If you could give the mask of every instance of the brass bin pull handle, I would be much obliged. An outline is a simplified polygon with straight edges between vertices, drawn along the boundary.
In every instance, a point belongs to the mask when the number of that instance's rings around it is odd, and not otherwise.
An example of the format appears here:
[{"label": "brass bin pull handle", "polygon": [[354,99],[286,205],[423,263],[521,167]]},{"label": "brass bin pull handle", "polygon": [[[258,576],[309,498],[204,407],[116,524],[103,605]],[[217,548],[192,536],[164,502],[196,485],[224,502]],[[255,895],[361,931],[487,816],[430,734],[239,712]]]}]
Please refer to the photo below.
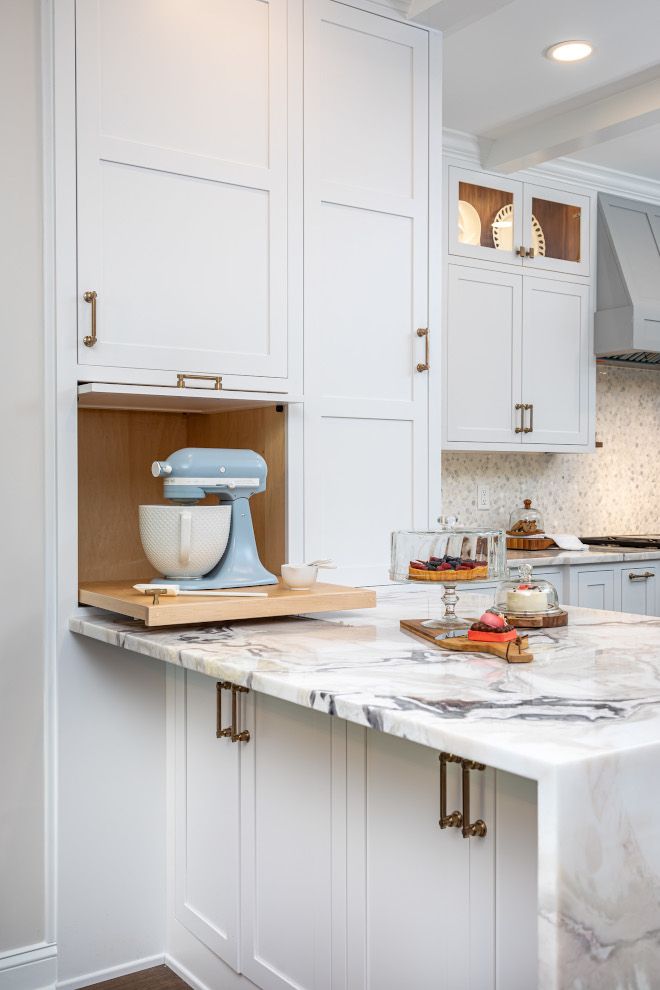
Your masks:
[{"label": "brass bin pull handle", "polygon": [[464,838],[479,837],[484,837],[487,833],[487,828],[486,824],[482,819],[478,819],[474,822],[470,822],[470,771],[485,771],[485,765],[469,760],[462,760],[462,794],[463,800],[462,823],[462,834]]},{"label": "brass bin pull handle", "polygon": [[631,571],[628,576],[630,581],[642,580],[646,580],[655,577],[655,573],[650,571],[646,571],[642,573],[636,573]]},{"label": "brass bin pull handle", "polygon": [[192,380],[207,381],[213,382],[213,390],[222,390],[222,376],[216,375],[212,375],[185,373],[177,373],[177,388],[184,388],[186,385],[186,380],[188,379]]},{"label": "brass bin pull handle", "polygon": [[[240,730],[239,726],[238,699],[239,694],[248,693],[249,689],[226,681],[216,683],[216,738],[229,738],[232,743],[241,742],[248,742],[250,738],[249,730]],[[231,726],[222,727],[222,690],[231,690]]]},{"label": "brass bin pull handle", "polygon": [[87,303],[91,304],[91,334],[87,335],[83,338],[83,344],[87,347],[93,347],[97,341],[97,293],[94,289],[83,293],[83,300]]},{"label": "brass bin pull handle", "polygon": [[[523,410],[530,412],[529,426],[525,427],[522,432],[526,434],[532,433],[534,429],[534,404],[523,404]],[[524,411],[523,413],[523,420],[524,418]]]},{"label": "brass bin pull handle", "polygon": [[418,328],[416,332],[417,336],[425,338],[425,358],[424,363],[418,363],[416,367],[419,373],[430,371],[430,361],[429,328]]},{"label": "brass bin pull handle", "polygon": [[515,410],[521,412],[520,419],[520,425],[515,427],[515,433],[520,434],[524,432],[524,411],[526,407],[523,403],[515,403]]},{"label": "brass bin pull handle", "polygon": [[438,824],[441,829],[452,827],[461,828],[463,821],[461,813],[457,810],[447,814],[447,790],[446,769],[447,763],[461,763],[461,758],[445,752],[442,752],[439,757],[440,765],[440,816]]}]

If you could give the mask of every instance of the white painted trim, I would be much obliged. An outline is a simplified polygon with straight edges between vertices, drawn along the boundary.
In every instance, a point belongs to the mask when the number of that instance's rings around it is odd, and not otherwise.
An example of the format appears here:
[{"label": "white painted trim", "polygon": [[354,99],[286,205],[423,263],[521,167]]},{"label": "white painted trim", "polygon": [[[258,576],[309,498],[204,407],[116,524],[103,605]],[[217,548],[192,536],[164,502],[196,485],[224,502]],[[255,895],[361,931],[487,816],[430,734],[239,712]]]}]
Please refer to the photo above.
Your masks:
[{"label": "white painted trim", "polygon": [[[580,161],[570,158],[560,158],[552,162],[517,173],[515,177],[530,181],[550,182],[555,185],[560,182],[585,189],[611,193],[655,203],[660,203],[660,181],[655,180]],[[445,128],[443,134],[444,156],[449,160],[482,170],[479,139],[473,135],[451,129]]]},{"label": "white painted trim", "polygon": [[19,952],[4,953],[0,958],[0,990],[54,990],[57,970],[57,947],[53,944],[39,944],[25,949]]},{"label": "white painted trim", "polygon": [[[219,988],[210,986],[202,981],[189,970],[167,953],[164,958],[164,963],[178,976],[187,983],[195,990],[219,990]],[[249,981],[245,980],[246,987]]]},{"label": "white painted trim", "polygon": [[444,333],[443,320],[443,262],[445,247],[445,222],[446,200],[442,161],[443,143],[442,116],[443,84],[443,36],[432,31],[429,36],[428,71],[429,75],[428,124],[428,210],[429,214],[428,235],[427,291],[431,354],[431,368],[429,373],[427,441],[428,505],[428,527],[434,529],[442,509],[442,342]]},{"label": "white painted trim", "polygon": [[44,681],[43,716],[44,726],[44,812],[45,816],[44,851],[45,890],[44,931],[47,942],[54,942],[57,928],[57,743],[56,668],[57,646],[57,431],[56,418],[57,398],[56,375],[55,290],[55,146],[54,123],[54,13],[52,0],[42,0],[41,11],[42,121],[43,269],[43,375],[44,473],[45,483],[43,508],[44,544],[43,598],[44,604],[44,642],[43,647]]},{"label": "white painted trim", "polygon": [[123,976],[143,971],[166,963],[166,958],[164,954],[160,954],[138,959],[116,966],[111,967],[56,983],[57,990],[77,990]]}]

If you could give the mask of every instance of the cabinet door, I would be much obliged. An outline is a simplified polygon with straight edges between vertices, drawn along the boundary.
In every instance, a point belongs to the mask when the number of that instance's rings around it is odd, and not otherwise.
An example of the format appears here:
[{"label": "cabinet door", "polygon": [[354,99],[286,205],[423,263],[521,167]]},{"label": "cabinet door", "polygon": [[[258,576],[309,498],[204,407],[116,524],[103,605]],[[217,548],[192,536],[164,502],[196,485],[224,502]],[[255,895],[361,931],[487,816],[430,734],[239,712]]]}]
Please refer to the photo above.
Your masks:
[{"label": "cabinet door", "polygon": [[263,990],[331,990],[332,790],[333,731],[343,731],[343,724],[326,715],[255,693],[248,696],[243,724],[251,733],[250,742],[243,744],[241,772],[242,842],[241,865],[241,972]]},{"label": "cabinet door", "polygon": [[539,445],[545,447],[555,444],[586,444],[588,440],[590,392],[590,336],[591,315],[589,307],[590,291],[588,286],[539,278],[525,277],[523,282],[522,377],[522,401],[530,407],[526,411],[523,444],[529,446]]},{"label": "cabinet door", "polygon": [[521,384],[522,278],[518,275],[450,265],[448,273],[448,287],[445,377],[445,405],[446,437],[448,441],[476,442],[482,445],[520,442],[521,411],[514,408],[521,400]]},{"label": "cabinet door", "polygon": [[615,596],[615,571],[611,569],[581,570],[577,576],[577,583],[578,599],[576,604],[580,607],[596,609],[614,610],[618,608],[618,600]]},{"label": "cabinet door", "polygon": [[[439,763],[437,751],[385,734],[349,726],[347,760],[347,880],[347,987],[351,990],[379,990],[408,987],[418,990],[470,990],[470,841],[463,839],[459,829],[439,829]],[[447,768],[449,811],[460,807],[460,769],[454,765]],[[483,814],[475,790],[473,810]],[[474,985],[474,990],[486,990],[487,984]]]},{"label": "cabinet door", "polygon": [[660,602],[658,586],[658,566],[652,563],[633,567],[624,564],[621,571],[621,610],[625,612],[652,616],[656,616],[660,614],[659,606]]},{"label": "cabinet door", "polygon": [[[227,0],[155,3],[150,0],[80,0],[76,3],[79,346],[79,363],[129,368],[276,377],[287,375],[287,255],[287,0]],[[87,348],[81,339],[89,332],[91,306],[81,298],[88,289],[98,292],[97,344]]]},{"label": "cabinet door", "polygon": [[353,583],[381,583],[387,579],[389,537],[394,528],[428,526],[428,371],[416,367],[425,364],[425,340],[416,331],[428,327],[428,33],[330,0],[310,1],[305,12],[305,557],[332,556],[340,566],[335,578]]},{"label": "cabinet door", "polygon": [[175,686],[175,773],[174,783],[175,827],[174,899],[176,919],[218,956],[237,970],[239,893],[238,880],[240,808],[239,801],[239,769],[240,747],[229,740],[216,738],[216,682],[205,675],[190,671],[177,670]]},{"label": "cabinet door", "polygon": [[449,254],[520,265],[523,259],[517,253],[523,238],[523,208],[522,183],[499,176],[450,166],[448,173],[449,183],[448,240]]},{"label": "cabinet door", "polygon": [[523,244],[527,250],[533,250],[533,256],[527,255],[524,260],[525,268],[542,269],[578,275],[590,275],[590,201],[588,197],[532,185],[525,183],[524,188],[524,215]]}]

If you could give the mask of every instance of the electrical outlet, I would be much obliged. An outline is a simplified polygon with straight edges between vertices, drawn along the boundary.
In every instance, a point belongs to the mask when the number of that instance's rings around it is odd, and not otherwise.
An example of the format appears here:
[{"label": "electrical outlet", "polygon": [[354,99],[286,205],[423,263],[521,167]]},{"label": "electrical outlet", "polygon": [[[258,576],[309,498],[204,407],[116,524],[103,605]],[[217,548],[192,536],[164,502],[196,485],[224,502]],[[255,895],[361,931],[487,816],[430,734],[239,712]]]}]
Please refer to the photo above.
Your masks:
[{"label": "electrical outlet", "polygon": [[491,508],[490,493],[489,487],[486,484],[478,483],[477,488],[477,508],[480,510],[487,510]]}]

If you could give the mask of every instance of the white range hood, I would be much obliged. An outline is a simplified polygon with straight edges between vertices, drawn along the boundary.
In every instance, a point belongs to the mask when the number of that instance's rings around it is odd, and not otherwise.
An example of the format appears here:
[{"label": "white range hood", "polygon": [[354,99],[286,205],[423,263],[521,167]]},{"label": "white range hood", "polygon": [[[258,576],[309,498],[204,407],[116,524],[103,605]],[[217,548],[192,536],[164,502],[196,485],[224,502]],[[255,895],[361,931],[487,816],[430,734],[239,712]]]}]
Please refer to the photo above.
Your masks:
[{"label": "white range hood", "polygon": [[599,360],[625,365],[660,366],[660,207],[606,194],[599,195],[597,305],[595,328],[596,353]]}]

